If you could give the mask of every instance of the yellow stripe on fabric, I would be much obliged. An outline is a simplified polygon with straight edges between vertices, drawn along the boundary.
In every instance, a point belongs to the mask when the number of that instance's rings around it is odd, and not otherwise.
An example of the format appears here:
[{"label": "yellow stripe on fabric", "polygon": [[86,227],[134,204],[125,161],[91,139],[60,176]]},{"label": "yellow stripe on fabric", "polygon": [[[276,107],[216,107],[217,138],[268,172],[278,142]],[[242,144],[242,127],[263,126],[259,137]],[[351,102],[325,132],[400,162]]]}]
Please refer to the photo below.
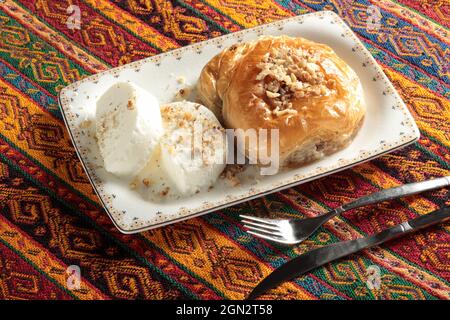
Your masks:
[{"label": "yellow stripe on fabric", "polygon": [[[219,243],[223,243],[223,241],[220,234],[217,235],[216,235],[211,239],[218,242]],[[172,255],[172,251],[170,250],[179,250],[179,248],[173,248],[169,245],[166,245],[165,250]],[[165,241],[162,240],[163,235],[161,234],[157,237],[156,242],[157,244],[161,244]],[[247,257],[249,253],[243,252],[245,250],[241,250],[242,252],[238,255],[237,256],[238,258]],[[231,297],[242,297],[241,293],[235,293],[233,292],[228,295]],[[213,277],[214,273],[214,267],[210,267],[209,272],[212,274],[207,274],[209,278]],[[205,255],[207,254],[202,251],[198,251],[200,252],[196,254],[201,258],[207,256]],[[204,229],[209,238],[213,231],[209,230],[209,229]],[[180,255],[180,257],[176,259],[178,260],[176,261],[181,261],[187,257]],[[230,241],[231,245],[229,246],[234,250],[237,246]],[[190,269],[192,269],[192,265],[190,263],[186,263],[187,267],[188,265]],[[236,289],[236,290],[240,290],[240,289],[239,285]],[[209,250],[206,252],[210,252],[214,253],[213,251]],[[63,179],[69,182],[71,180],[65,179]],[[46,162],[48,157],[46,156],[45,155]],[[39,161],[42,161],[42,158],[39,158]],[[199,272],[196,268],[195,272]],[[198,267],[199,270],[203,268],[199,267]],[[223,284],[224,289],[225,288],[225,284]],[[93,1],[89,0],[87,1],[91,2]],[[220,247],[226,247],[221,245]],[[228,290],[224,291],[228,293]],[[221,6],[219,9],[222,10]],[[203,227],[208,228],[208,226]],[[3,133],[3,129],[2,127],[2,131]],[[232,255],[229,256],[232,257]],[[298,288],[295,289],[298,290]],[[125,24],[125,19],[124,22]],[[159,232],[154,232],[157,233]],[[207,271],[202,271],[205,272]],[[226,284],[229,285],[231,284]]]},{"label": "yellow stripe on fabric", "polygon": [[271,0],[248,1],[236,0],[204,0],[204,2],[215,8],[241,25],[246,28],[255,26],[295,15],[295,14],[277,4]]},{"label": "yellow stripe on fabric", "polygon": [[[69,138],[63,125],[42,110],[31,100],[22,95],[8,84],[0,79],[0,103],[6,107],[5,117],[0,124],[0,129],[4,135],[27,154],[36,160],[56,175],[94,201],[98,202],[97,198],[92,192],[92,188],[87,181],[83,183],[75,181],[71,178],[67,168],[72,167],[72,172],[79,172],[84,178],[84,174],[79,161],[70,161],[76,158],[75,152],[69,143]],[[204,232],[209,235],[214,235],[214,242],[221,243],[226,243],[224,250],[233,250],[232,256],[238,261],[249,256],[249,252],[239,248],[230,240],[226,240],[215,228],[203,226]],[[176,254],[168,247],[163,245],[161,238],[154,239],[150,237],[149,240],[155,240],[157,245],[167,252],[174,259],[192,270],[192,265],[188,263],[185,256]],[[232,298],[244,298],[250,289],[242,291],[241,285],[233,284],[240,292],[230,290],[228,296]],[[290,291],[297,292],[298,298],[312,298],[292,284]],[[221,283],[220,279],[211,279],[211,273],[204,274],[199,275],[214,284]],[[34,141],[41,135],[52,135],[52,142]],[[271,271],[266,265],[260,264],[262,275],[266,275]],[[194,273],[205,269],[193,267]],[[200,258],[208,253],[200,251]],[[48,154],[52,154],[55,158],[51,158]],[[59,161],[63,161],[58,165],[54,165]],[[21,120],[22,116],[27,118]],[[223,285],[221,289],[225,289]]]},{"label": "yellow stripe on fabric", "polygon": [[83,0],[88,4],[97,9],[104,15],[122,27],[129,30],[141,38],[150,43],[155,45],[163,51],[171,50],[180,47],[174,39],[164,36],[155,29],[134,16],[125,11],[106,0]]},{"label": "yellow stripe on fabric", "polygon": [[60,122],[38,106],[35,101],[29,98],[1,78],[0,80],[0,105],[4,106],[0,128],[2,135],[7,137],[14,145],[25,151],[25,153],[36,160],[45,167],[74,188],[80,191],[87,197],[95,201],[98,201],[71,144],[70,139],[64,124]]},{"label": "yellow stripe on fabric", "polygon": [[[187,268],[222,292],[228,299],[244,299],[255,285],[270,273],[273,269],[246,250],[242,248],[199,218],[175,224],[143,233],[145,237],[167,253],[180,264]],[[304,289],[290,282],[271,292],[294,299],[311,299],[315,298]]]},{"label": "yellow stripe on fabric", "polygon": [[440,97],[433,92],[413,82],[400,73],[384,68],[384,71],[394,84],[398,90],[404,101],[408,106],[413,115],[415,120],[421,131],[425,132],[432,137],[438,140],[443,144],[450,148],[450,100]]},{"label": "yellow stripe on fabric", "polygon": [[31,15],[24,9],[21,6],[17,5],[12,1],[7,1],[2,4],[0,2],[0,8],[29,30],[33,31],[36,34],[54,47],[58,49],[71,59],[88,71],[95,73],[102,71],[107,70],[108,66],[103,62],[94,56],[89,54],[83,49],[77,46],[72,42],[68,40],[64,37],[56,34],[54,30],[49,27],[33,15]]},{"label": "yellow stripe on fabric", "polygon": [[[17,227],[13,225],[3,217],[0,214],[0,238],[13,248],[21,253],[25,257],[46,274],[60,285],[67,288],[71,293],[80,299],[87,300],[93,300],[108,299],[108,296],[102,294],[98,289],[83,278],[80,279],[80,289],[69,290],[67,287],[67,279],[68,275],[66,273],[68,266],[60,261],[25,234]],[[3,187],[1,187],[0,198],[4,198],[8,192],[13,193],[17,195],[17,190],[13,189],[9,190]]]},{"label": "yellow stripe on fabric", "polygon": [[386,0],[370,0],[373,4],[401,18],[410,20],[414,25],[426,30],[426,33],[438,37],[442,41],[450,45],[450,34],[449,30],[438,24],[434,21],[426,18],[421,15],[413,10],[408,10],[404,7],[394,1]]},{"label": "yellow stripe on fabric", "polygon": [[[450,286],[446,283],[433,275],[426,272],[418,268],[414,268],[414,273],[410,273],[411,265],[407,262],[391,253],[387,250],[378,247],[376,251],[372,250],[364,250],[361,252],[365,255],[372,261],[389,270],[391,270],[407,280],[418,285],[434,295],[443,298],[448,298],[448,292],[450,292]],[[355,228],[347,223],[340,217],[335,217],[336,222],[324,224],[324,227],[343,240],[349,240],[363,237],[364,235]],[[323,214],[328,211],[317,203],[294,189],[291,189],[287,194],[280,194],[281,198],[286,197],[297,203],[308,203],[308,209],[303,212],[306,216],[316,216],[319,212]],[[347,226],[344,228],[340,227],[343,225]]]},{"label": "yellow stripe on fabric", "polygon": [[[24,150],[24,153],[38,161],[43,166],[70,185],[97,203],[98,199],[94,193],[88,181],[82,182],[73,180],[69,172],[77,172],[85,180],[85,175],[80,163],[76,158],[76,154],[70,144],[67,132],[63,125],[37,106],[33,100],[29,99],[7,83],[0,79],[0,104],[5,106],[5,117],[0,124],[0,130],[13,144]],[[155,239],[149,236],[149,240],[153,241],[176,261],[196,273],[200,272],[200,276],[214,285],[222,283],[217,287],[226,290],[220,279],[212,277],[213,272],[204,273],[202,268],[193,267],[188,261],[184,255],[178,255],[167,246],[160,237]],[[232,258],[241,263],[238,259],[245,259],[250,252],[240,248],[230,240],[226,240],[225,236],[221,235],[219,231],[209,226],[203,226],[204,234],[214,235],[214,242],[221,243],[226,243],[222,249],[233,251]],[[250,292],[250,287],[244,287],[240,284],[233,284],[234,289],[229,289],[224,292],[231,298],[243,298]],[[303,299],[313,298],[294,285],[289,285],[290,292],[298,292],[293,295]],[[269,267],[262,263],[257,263],[255,258],[255,262],[253,266],[261,269],[261,279],[270,272]],[[41,135],[53,137],[51,142],[39,141],[34,140]],[[207,252],[198,251],[199,256],[207,255]],[[155,235],[161,233],[157,231]]]}]

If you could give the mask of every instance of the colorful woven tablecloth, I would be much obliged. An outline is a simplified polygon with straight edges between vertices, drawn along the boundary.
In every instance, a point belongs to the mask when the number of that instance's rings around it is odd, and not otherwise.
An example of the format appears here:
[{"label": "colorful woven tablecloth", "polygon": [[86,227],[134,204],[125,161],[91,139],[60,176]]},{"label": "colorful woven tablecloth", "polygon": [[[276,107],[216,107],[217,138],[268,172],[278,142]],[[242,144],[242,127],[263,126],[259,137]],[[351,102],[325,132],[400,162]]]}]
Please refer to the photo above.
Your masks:
[{"label": "colorful woven tablecloth", "polygon": [[[0,0],[0,299],[242,299],[269,272],[286,261],[308,250],[345,239],[361,237],[449,204],[449,191],[444,189],[351,211],[325,225],[312,238],[297,246],[283,247],[254,238],[245,233],[238,217],[241,213],[289,217],[313,216],[374,191],[402,184],[450,174],[450,47],[450,1],[403,0],[391,1],[311,0],[307,1],[267,0]],[[420,140],[409,147],[331,176],[198,218],[135,235],[124,235],[117,231],[101,206],[81,166],[64,125],[57,101],[58,92],[65,86],[88,75],[165,51],[260,24],[318,10],[332,10],[339,14],[356,33],[380,64],[408,106],[422,132]],[[285,284],[263,297],[278,299],[450,299],[450,224],[447,223],[354,255],[322,267],[307,275]],[[380,28],[368,28],[367,18],[374,13],[379,17]],[[81,273],[80,284],[68,281],[77,265]],[[368,280],[379,272],[380,286],[368,286]]]}]

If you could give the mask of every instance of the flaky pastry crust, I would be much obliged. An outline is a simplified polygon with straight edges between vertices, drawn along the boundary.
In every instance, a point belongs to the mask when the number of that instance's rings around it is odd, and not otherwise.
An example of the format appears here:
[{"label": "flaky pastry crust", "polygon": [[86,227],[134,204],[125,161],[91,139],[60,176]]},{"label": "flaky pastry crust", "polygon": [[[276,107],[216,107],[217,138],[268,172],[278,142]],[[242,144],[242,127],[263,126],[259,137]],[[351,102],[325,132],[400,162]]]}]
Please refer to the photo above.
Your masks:
[{"label": "flaky pastry crust", "polygon": [[278,37],[264,37],[254,41],[231,46],[213,58],[203,69],[198,84],[199,97],[206,106],[211,109],[227,128],[254,129],[279,129],[279,140],[280,162],[282,166],[297,166],[334,152],[348,145],[360,127],[365,113],[365,107],[362,86],[358,77],[348,64],[343,60],[328,46],[304,39],[282,36]]}]

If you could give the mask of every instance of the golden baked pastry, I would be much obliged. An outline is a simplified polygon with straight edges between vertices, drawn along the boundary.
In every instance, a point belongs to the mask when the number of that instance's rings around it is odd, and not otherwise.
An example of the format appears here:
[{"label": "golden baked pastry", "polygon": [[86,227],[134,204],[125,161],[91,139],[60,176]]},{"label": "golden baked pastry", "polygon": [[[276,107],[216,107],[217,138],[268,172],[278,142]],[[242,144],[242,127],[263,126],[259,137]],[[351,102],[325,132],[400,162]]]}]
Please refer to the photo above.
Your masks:
[{"label": "golden baked pastry", "polygon": [[279,139],[280,165],[285,166],[297,166],[336,151],[346,146],[350,142],[360,126],[365,113],[365,109],[362,86],[356,73],[328,46],[304,39],[282,36],[278,37],[263,37],[256,41],[235,45],[224,50],[210,61],[203,69],[198,84],[199,99],[224,122],[225,127],[245,129],[253,128],[279,129]]}]

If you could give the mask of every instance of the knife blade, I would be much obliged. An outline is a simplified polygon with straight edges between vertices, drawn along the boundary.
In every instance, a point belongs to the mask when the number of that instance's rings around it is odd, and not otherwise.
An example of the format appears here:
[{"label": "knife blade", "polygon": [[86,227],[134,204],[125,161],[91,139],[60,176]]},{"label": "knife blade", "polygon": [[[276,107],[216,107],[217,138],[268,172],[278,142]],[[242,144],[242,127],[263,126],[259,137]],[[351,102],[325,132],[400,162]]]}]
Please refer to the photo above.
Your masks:
[{"label": "knife blade", "polygon": [[418,230],[450,219],[450,205],[433,212],[402,223],[371,236],[337,243],[309,251],[293,259],[276,269],[259,283],[247,297],[248,300],[254,299],[265,292],[283,282],[304,274],[316,268],[332,261],[367,248],[378,245],[390,240]]}]

